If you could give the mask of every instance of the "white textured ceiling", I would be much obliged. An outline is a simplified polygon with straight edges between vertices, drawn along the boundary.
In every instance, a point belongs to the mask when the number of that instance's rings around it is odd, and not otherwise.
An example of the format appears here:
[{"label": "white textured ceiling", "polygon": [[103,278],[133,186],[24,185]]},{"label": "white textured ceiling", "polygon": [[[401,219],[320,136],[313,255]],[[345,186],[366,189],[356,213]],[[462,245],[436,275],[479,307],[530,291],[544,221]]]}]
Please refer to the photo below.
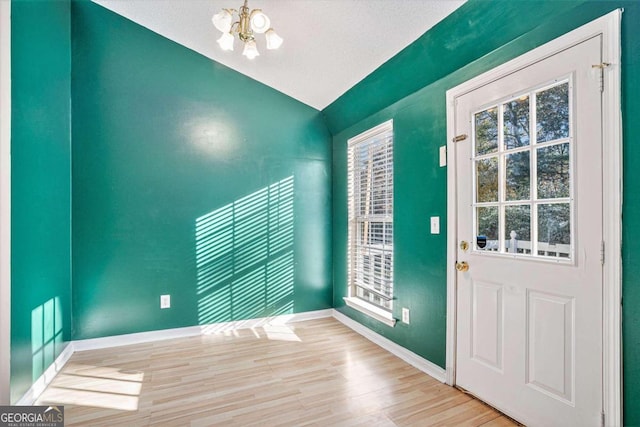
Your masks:
[{"label": "white textured ceiling", "polygon": [[256,36],[261,55],[253,60],[246,59],[241,53],[241,44],[237,39],[234,52],[223,52],[216,42],[221,33],[211,24],[211,16],[224,7],[238,9],[244,0],[93,0],[97,3],[149,29],[317,109],[321,110],[464,3],[464,0],[249,0],[249,8],[261,8],[271,20],[271,25],[285,41],[279,50],[266,50],[263,35]]}]

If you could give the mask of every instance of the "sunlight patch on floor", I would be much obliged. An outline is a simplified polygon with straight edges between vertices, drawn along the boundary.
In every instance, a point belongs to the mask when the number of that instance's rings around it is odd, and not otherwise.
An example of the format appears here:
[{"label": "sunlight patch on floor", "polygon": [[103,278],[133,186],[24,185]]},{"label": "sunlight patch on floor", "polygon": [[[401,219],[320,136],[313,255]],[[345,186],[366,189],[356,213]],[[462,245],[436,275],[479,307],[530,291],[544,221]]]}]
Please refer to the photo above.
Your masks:
[{"label": "sunlight patch on floor", "polygon": [[114,409],[128,411],[134,411],[138,409],[139,398],[145,373],[136,371],[125,371],[114,368],[92,366],[79,364],[68,364],[36,402],[41,405],[52,403]]}]

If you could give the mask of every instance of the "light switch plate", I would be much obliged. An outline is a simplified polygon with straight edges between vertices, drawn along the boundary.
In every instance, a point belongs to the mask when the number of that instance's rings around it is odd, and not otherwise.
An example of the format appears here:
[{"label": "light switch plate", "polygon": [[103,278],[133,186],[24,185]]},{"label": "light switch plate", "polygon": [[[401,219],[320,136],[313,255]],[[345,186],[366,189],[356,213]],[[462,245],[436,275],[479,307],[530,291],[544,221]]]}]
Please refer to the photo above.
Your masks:
[{"label": "light switch plate", "polygon": [[402,310],[402,322],[406,324],[409,324],[410,322],[410,312],[409,308],[403,307]]},{"label": "light switch plate", "polygon": [[161,295],[160,298],[160,308],[163,309],[170,308],[171,304],[170,295]]},{"label": "light switch plate", "polygon": [[445,146],[440,146],[439,151],[439,166],[442,167],[446,166],[447,164],[447,147]]},{"label": "light switch plate", "polygon": [[431,234],[439,234],[440,232],[440,218],[437,216],[433,216],[435,217],[431,217],[431,223],[430,221],[431,227]]}]

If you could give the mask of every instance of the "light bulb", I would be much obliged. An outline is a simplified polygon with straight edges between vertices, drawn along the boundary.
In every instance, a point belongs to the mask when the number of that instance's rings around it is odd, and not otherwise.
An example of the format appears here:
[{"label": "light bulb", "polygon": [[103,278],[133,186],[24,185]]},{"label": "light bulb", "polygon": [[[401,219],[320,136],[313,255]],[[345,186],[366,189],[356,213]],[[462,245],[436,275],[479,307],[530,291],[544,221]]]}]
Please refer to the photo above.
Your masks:
[{"label": "light bulb", "polygon": [[245,56],[249,59],[253,59],[259,55],[255,41],[251,40],[246,42],[244,47],[243,54]]},{"label": "light bulb", "polygon": [[269,29],[270,25],[270,21],[268,17],[259,9],[254,9],[251,13],[250,21],[251,29],[256,33],[262,34]]},{"label": "light bulb", "polygon": [[220,31],[227,34],[230,30],[232,25],[232,18],[233,20],[232,13],[227,9],[223,9],[212,17],[212,21],[215,27]]},{"label": "light bulb", "polygon": [[224,32],[221,37],[217,40],[217,42],[224,51],[233,51],[234,39],[233,35],[228,32]]},{"label": "light bulb", "polygon": [[266,39],[266,45],[267,49],[274,50],[272,49],[277,49],[282,45],[283,41],[283,39],[272,29],[274,28],[270,28],[266,33],[265,35]]}]

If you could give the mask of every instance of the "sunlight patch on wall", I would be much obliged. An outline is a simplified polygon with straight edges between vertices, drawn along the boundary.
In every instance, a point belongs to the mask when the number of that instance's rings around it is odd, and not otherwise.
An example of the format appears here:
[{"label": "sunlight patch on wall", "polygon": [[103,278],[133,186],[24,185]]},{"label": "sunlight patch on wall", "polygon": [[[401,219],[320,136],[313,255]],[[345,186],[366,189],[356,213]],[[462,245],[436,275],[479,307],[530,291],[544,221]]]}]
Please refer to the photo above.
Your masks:
[{"label": "sunlight patch on wall", "polygon": [[32,354],[32,380],[36,381],[54,361],[57,356],[63,349],[63,332],[62,311],[59,298],[55,297],[40,305],[33,309],[31,315],[31,332]]},{"label": "sunlight patch on wall", "polygon": [[294,177],[290,176],[196,219],[196,251],[198,307],[198,320],[201,325],[293,313],[294,276],[293,232],[294,210]]}]

